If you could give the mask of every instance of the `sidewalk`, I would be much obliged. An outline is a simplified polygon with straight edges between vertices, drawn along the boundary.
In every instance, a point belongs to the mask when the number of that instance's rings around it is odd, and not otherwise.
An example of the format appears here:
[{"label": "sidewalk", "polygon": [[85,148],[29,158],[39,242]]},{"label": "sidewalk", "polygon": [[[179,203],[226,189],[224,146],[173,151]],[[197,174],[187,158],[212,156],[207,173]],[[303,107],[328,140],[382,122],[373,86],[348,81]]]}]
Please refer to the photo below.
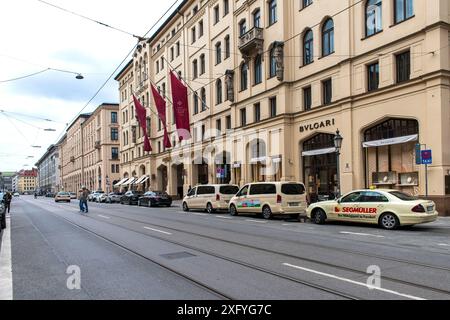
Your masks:
[{"label": "sidewalk", "polygon": [[1,234],[0,245],[0,300],[13,300],[12,274],[11,253],[11,219],[9,214],[6,217],[7,228],[3,230]]}]

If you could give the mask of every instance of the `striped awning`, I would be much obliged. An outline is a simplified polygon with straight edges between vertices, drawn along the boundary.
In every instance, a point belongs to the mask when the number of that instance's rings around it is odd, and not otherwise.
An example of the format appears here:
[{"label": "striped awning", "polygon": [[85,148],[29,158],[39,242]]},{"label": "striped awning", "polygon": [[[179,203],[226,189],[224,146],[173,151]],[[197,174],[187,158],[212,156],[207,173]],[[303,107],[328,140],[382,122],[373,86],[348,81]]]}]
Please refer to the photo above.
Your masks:
[{"label": "striped awning", "polygon": [[123,186],[125,186],[134,184],[134,182],[138,179],[134,178],[130,178],[129,180],[124,183],[123,182]]},{"label": "striped awning", "polygon": [[113,186],[120,186],[124,184],[129,178],[125,178],[123,179]]},{"label": "striped awning", "polygon": [[137,180],[134,184],[143,184],[150,179],[149,178],[149,177],[145,175],[143,176]]}]

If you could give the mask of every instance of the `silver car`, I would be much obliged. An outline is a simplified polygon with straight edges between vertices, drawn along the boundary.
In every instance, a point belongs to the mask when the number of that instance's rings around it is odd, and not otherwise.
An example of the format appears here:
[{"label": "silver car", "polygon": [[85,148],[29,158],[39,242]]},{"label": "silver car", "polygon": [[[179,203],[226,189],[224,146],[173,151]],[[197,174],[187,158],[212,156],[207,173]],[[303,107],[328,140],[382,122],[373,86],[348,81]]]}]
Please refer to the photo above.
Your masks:
[{"label": "silver car", "polygon": [[106,200],[107,203],[120,203],[120,202],[122,195],[123,194],[117,193],[109,193]]}]

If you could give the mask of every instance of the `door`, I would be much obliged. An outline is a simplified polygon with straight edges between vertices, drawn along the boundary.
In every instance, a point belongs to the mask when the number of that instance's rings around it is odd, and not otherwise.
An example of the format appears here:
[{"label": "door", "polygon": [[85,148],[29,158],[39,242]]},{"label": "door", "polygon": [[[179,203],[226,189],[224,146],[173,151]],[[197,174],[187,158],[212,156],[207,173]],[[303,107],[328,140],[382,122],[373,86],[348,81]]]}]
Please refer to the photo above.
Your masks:
[{"label": "door", "polygon": [[352,221],[353,215],[359,211],[360,205],[360,201],[362,192],[353,192],[343,197],[339,200],[335,206],[331,207],[327,215],[329,219],[343,221]]},{"label": "door", "polygon": [[237,193],[236,198],[237,196],[236,206],[238,211],[241,212],[248,212],[247,200],[249,188],[249,185],[246,185]]},{"label": "door", "polygon": [[197,190],[197,197],[195,201],[196,207],[200,209],[205,209],[208,202],[209,201],[213,202],[215,199],[215,187],[213,186],[199,186]]},{"label": "door", "polygon": [[378,192],[372,191],[362,192],[360,199],[360,203],[359,207],[360,207],[359,215],[356,215],[354,219],[366,223],[378,223],[378,218],[381,213],[385,210],[389,202],[388,198]]},{"label": "door", "polygon": [[185,202],[186,202],[189,208],[195,208],[195,200],[197,192],[197,187],[195,187],[187,194]]}]

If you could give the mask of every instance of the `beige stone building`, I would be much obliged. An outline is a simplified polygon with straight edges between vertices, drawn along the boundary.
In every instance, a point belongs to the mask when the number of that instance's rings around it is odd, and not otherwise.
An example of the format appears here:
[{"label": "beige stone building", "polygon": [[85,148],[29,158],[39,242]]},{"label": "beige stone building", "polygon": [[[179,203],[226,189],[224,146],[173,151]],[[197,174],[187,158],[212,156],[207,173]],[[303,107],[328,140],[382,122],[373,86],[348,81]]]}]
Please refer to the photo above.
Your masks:
[{"label": "beige stone building", "polygon": [[113,190],[113,185],[118,182],[120,178],[119,169],[119,136],[118,113],[118,105],[106,103],[99,106],[93,113],[80,115],[67,130],[66,134],[59,143],[62,156],[61,159],[61,184],[65,191],[74,192],[78,192],[82,186],[86,186],[90,190],[101,190],[108,192]]},{"label": "beige stone building", "polygon": [[21,194],[26,193],[31,194],[35,192],[37,188],[37,185],[38,173],[37,169],[33,168],[32,170],[23,170],[19,171],[15,177],[13,179],[15,180],[13,184],[14,184],[13,191]]},{"label": "beige stone building", "polygon": [[[177,10],[149,40],[140,43],[132,60],[115,78],[120,83],[121,173],[123,178],[149,176],[147,188],[167,190],[172,195],[182,194],[191,185],[208,182],[228,182],[242,184],[254,181],[297,180],[305,182],[311,201],[329,198],[338,191],[339,179],[342,192],[368,187],[391,188],[422,196],[426,194],[426,172],[428,172],[428,195],[436,201],[442,214],[450,214],[450,33],[450,2],[446,0],[369,0],[365,1],[285,0],[211,0],[199,1],[189,0],[182,3]],[[168,127],[172,141],[177,141],[170,101],[169,72],[176,69],[189,85],[189,99],[193,139],[166,151],[162,146],[163,135],[149,91],[150,80],[168,97]],[[132,92],[148,107],[153,152],[149,156],[142,153],[142,138],[133,115]],[[433,163],[426,167],[417,163],[416,144],[433,151]],[[334,138],[338,129],[343,139],[339,160],[334,147]]]}]

